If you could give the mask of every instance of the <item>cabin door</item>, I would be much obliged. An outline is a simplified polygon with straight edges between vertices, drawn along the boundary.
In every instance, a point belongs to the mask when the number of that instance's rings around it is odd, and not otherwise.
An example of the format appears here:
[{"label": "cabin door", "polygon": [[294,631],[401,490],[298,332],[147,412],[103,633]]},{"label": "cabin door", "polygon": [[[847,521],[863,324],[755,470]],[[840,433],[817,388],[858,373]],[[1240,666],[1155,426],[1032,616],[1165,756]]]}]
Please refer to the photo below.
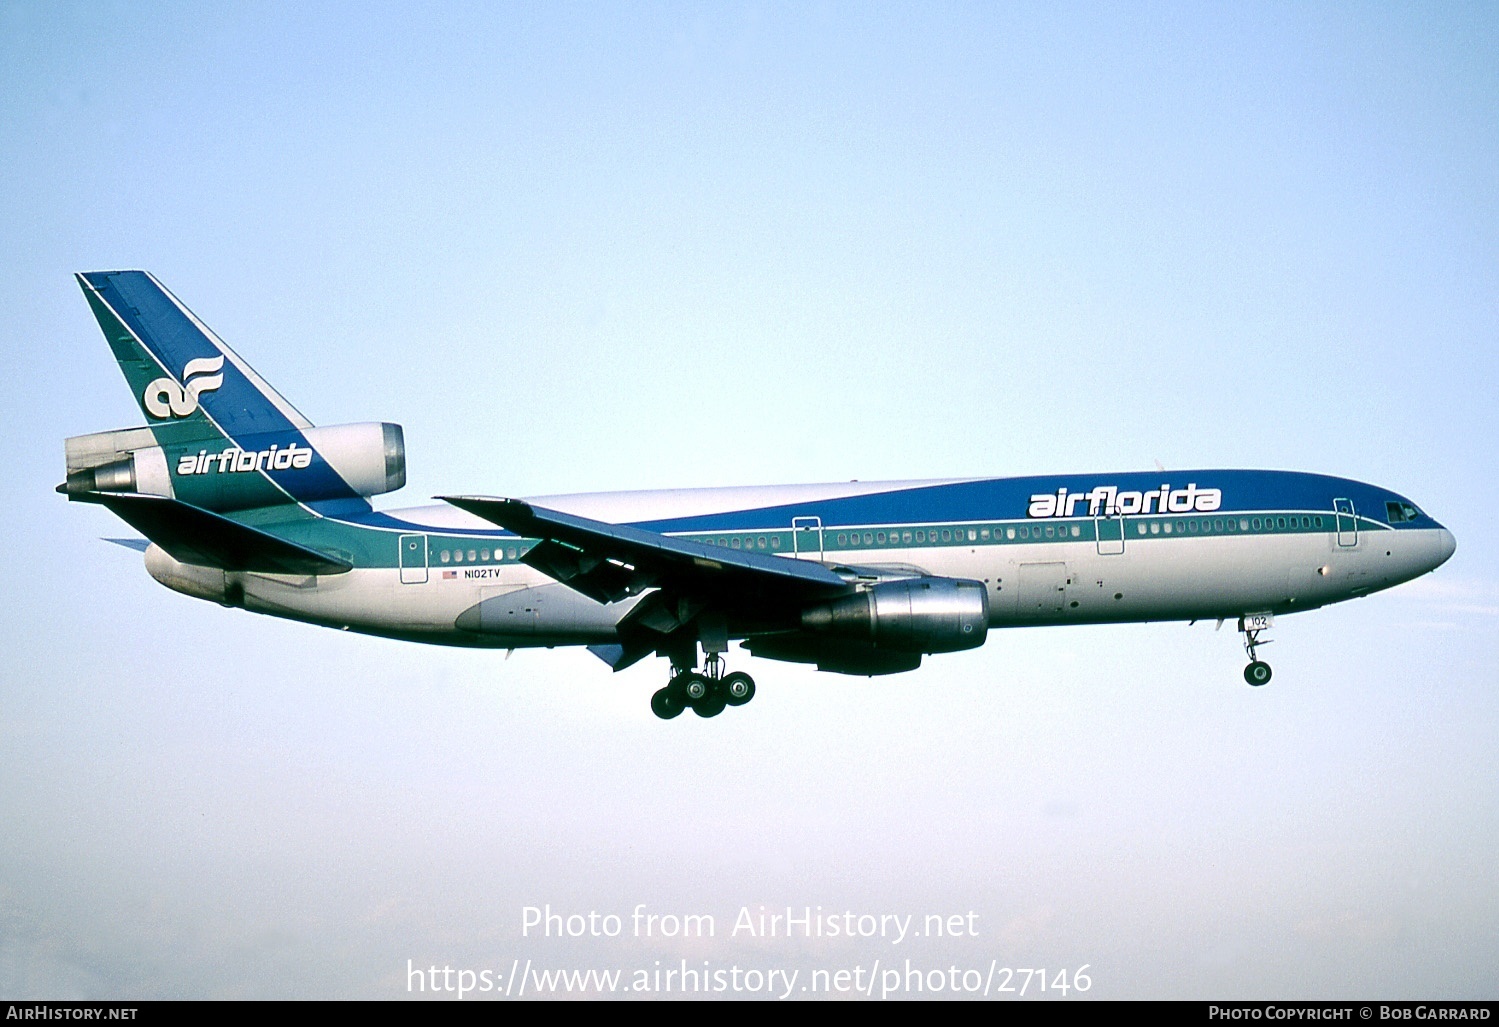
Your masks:
[{"label": "cabin door", "polygon": [[1334,500],[1335,515],[1337,536],[1337,543],[1340,547],[1349,548],[1356,547],[1358,543],[1358,534],[1356,512],[1352,500],[1339,498]]},{"label": "cabin door", "polygon": [[428,578],[428,543],[427,536],[423,534],[408,534],[399,536],[398,542],[399,552],[400,579],[403,584],[427,583]]},{"label": "cabin door", "polygon": [[820,517],[814,516],[793,517],[792,528],[793,554],[798,558],[821,561],[823,557],[823,529]]}]

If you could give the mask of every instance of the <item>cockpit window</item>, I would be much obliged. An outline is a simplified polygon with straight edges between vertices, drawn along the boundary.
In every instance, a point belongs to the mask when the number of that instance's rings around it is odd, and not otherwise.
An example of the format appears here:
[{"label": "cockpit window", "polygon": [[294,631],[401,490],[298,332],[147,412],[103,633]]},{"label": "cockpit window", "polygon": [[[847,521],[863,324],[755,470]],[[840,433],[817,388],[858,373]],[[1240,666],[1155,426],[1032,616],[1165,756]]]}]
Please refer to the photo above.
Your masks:
[{"label": "cockpit window", "polygon": [[1387,513],[1387,519],[1390,525],[1414,521],[1419,518],[1420,512],[1412,504],[1391,501],[1386,503]]}]

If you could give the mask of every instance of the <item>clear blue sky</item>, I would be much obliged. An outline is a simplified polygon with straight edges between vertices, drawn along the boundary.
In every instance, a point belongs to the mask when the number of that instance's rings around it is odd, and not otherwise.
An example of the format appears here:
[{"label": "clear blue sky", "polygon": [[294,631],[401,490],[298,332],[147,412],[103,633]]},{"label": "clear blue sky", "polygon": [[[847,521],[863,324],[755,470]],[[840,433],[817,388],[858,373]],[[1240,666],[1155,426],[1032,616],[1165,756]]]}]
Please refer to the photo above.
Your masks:
[{"label": "clear blue sky", "polygon": [[[1089,967],[1096,997],[1492,996],[1498,949],[1499,554],[1492,543],[1499,322],[1499,20],[1492,5],[258,5],[54,5],[0,1],[0,291],[8,337],[0,448],[16,530],[0,592],[0,997],[404,997],[407,965],[651,967],[656,960],[834,969],[910,957],[917,965]],[[585,652],[465,653],[365,639],[219,609],[160,589],[131,552],[97,540],[129,531],[57,496],[64,436],[133,425],[139,416],[70,276],[75,270],[149,268],[317,423],[389,419],[406,426],[411,482],[386,508],[454,490],[519,495],[623,488],[1217,466],[1306,469],[1374,481],[1410,495],[1456,533],[1458,555],[1434,576],[1385,594],[1278,623],[1270,688],[1244,687],[1237,635],[1207,625],[1015,630],[901,677],[865,682],[750,660],[761,694],[733,716],[658,723],[645,702],[665,673],[656,660],[615,677]],[[909,914],[977,911],[979,938],[944,943],[548,941],[521,937],[521,908],[548,903],[565,912],[703,911],[728,928],[741,905]]]}]

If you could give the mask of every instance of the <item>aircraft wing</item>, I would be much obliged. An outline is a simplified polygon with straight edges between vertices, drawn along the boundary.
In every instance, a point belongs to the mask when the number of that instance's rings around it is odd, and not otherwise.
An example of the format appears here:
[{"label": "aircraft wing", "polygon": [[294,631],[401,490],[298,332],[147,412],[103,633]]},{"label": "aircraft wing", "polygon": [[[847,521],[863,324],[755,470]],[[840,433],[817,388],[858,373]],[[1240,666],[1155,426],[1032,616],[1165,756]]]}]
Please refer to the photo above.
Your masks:
[{"label": "aircraft wing", "polygon": [[849,582],[820,563],[719,548],[624,525],[612,524],[536,506],[520,500],[472,496],[441,496],[444,501],[522,536],[541,540],[521,560],[598,602],[615,602],[654,587],[703,602],[726,602],[736,606],[757,602],[800,603],[839,596],[852,590]]}]

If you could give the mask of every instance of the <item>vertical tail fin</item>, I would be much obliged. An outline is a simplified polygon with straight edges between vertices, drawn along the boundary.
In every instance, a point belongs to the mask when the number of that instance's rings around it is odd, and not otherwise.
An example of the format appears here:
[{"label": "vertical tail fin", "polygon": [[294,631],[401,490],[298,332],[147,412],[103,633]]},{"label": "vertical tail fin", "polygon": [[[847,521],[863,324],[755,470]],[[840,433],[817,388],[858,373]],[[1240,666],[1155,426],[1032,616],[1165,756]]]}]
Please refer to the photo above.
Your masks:
[{"label": "vertical tail fin", "polygon": [[151,275],[143,271],[85,272],[76,276],[151,429],[162,444],[226,438],[232,441],[250,435],[309,428],[313,425]]},{"label": "vertical tail fin", "polygon": [[85,272],[76,276],[147,422],[147,427],[70,440],[68,451],[68,493],[143,491],[219,511],[293,502],[346,504],[344,508],[369,510],[365,497],[397,489],[404,483],[404,442],[398,425],[370,424],[316,428],[150,274],[142,271]]}]

